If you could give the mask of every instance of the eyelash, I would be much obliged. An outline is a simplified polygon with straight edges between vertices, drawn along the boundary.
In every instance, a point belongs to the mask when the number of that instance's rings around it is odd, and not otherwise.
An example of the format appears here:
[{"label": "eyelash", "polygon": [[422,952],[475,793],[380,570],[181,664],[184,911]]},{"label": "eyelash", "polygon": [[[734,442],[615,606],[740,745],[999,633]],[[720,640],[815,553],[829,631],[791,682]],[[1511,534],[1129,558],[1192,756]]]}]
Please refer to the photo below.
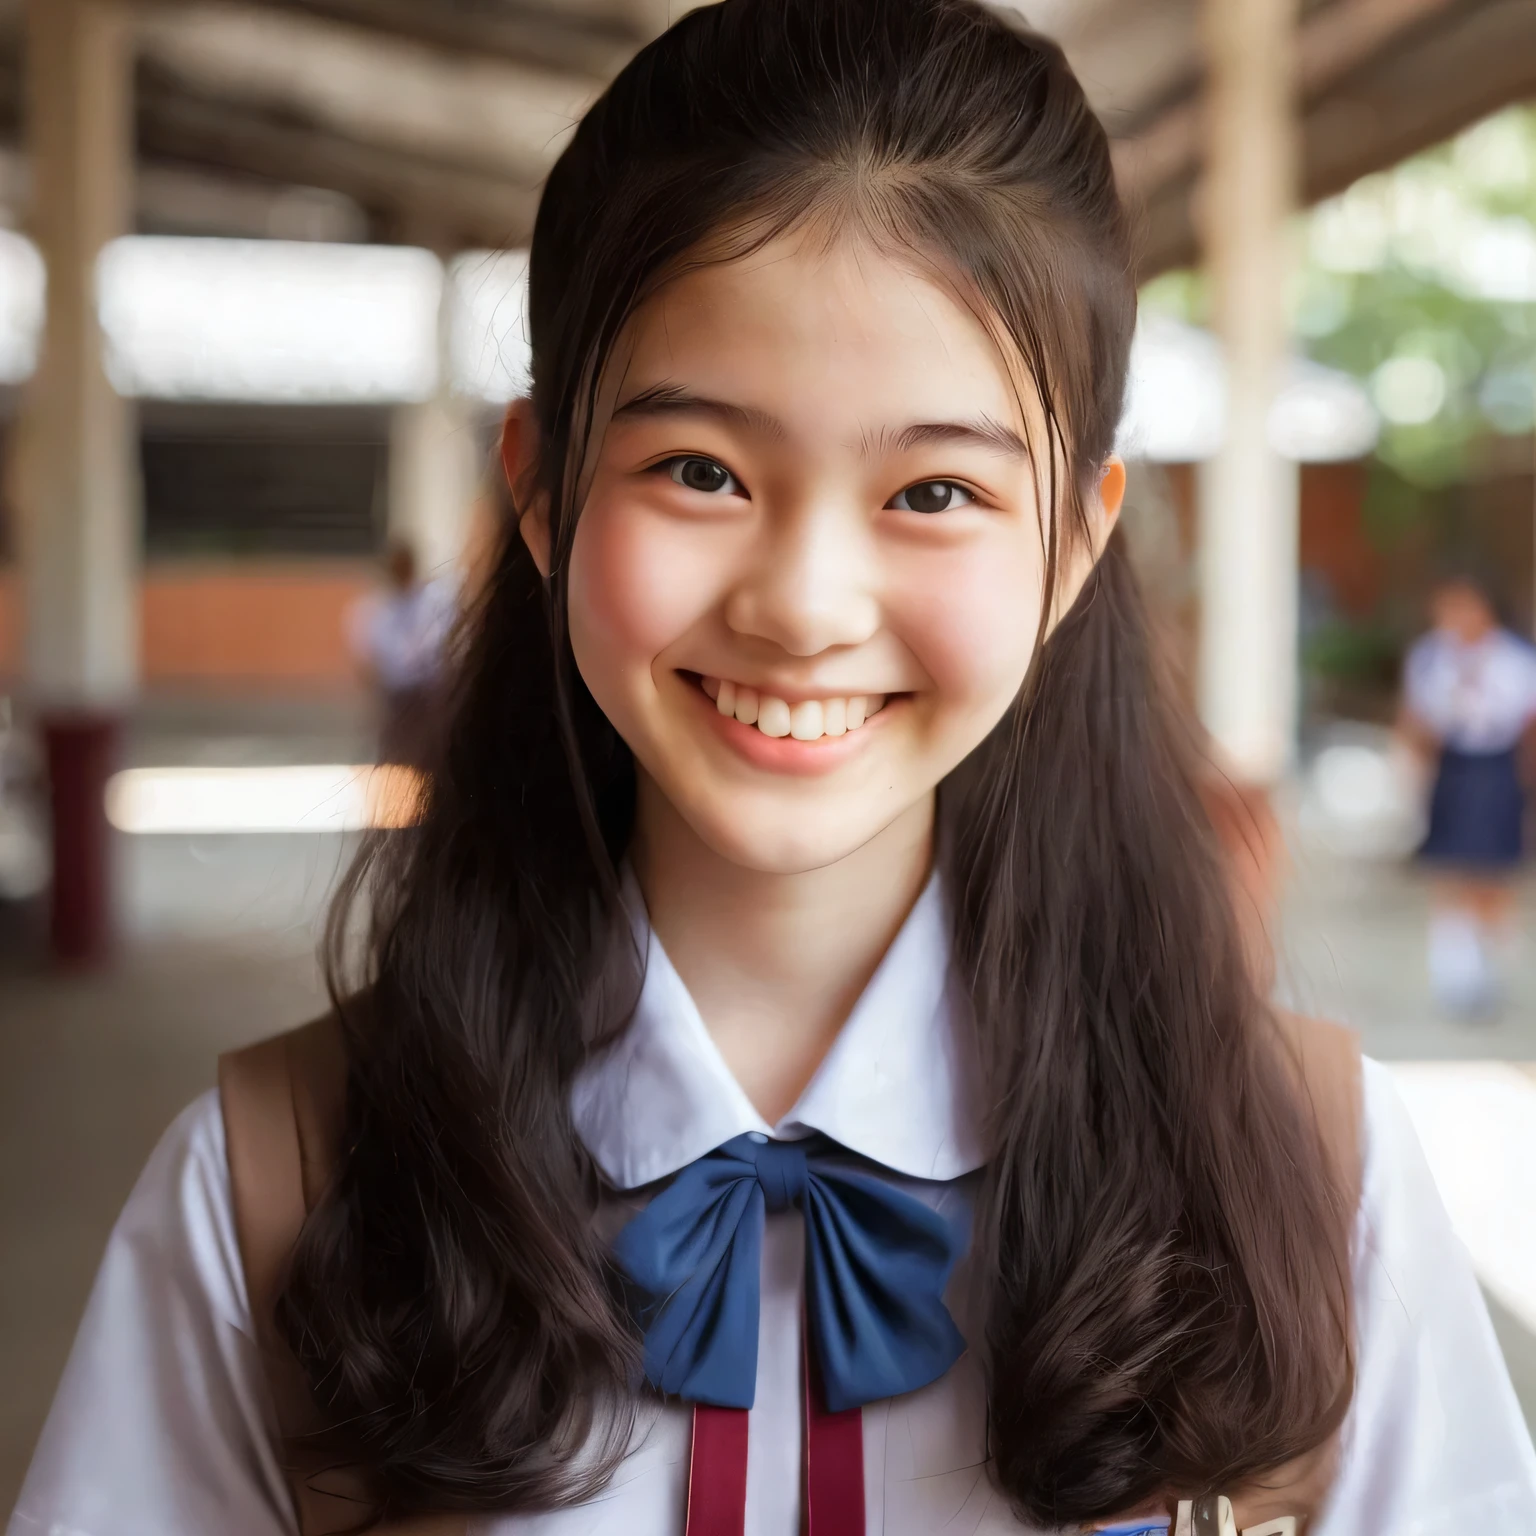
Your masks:
[{"label": "eyelash", "polygon": [[[651,467],[654,473],[666,473],[675,484],[703,495],[746,494],[740,480],[720,461],[707,454],[681,454],[672,456]],[[911,483],[895,494],[886,505],[888,509],[908,511],[920,516],[931,516],[960,507],[977,504],[979,498],[975,492],[961,482],[948,479],[929,479]],[[963,499],[957,502],[952,500],[942,507],[927,508],[895,505],[914,492],[929,487],[941,487]],[[725,477],[725,483],[711,490],[689,485],[681,478],[681,467],[688,464],[707,465]]]}]

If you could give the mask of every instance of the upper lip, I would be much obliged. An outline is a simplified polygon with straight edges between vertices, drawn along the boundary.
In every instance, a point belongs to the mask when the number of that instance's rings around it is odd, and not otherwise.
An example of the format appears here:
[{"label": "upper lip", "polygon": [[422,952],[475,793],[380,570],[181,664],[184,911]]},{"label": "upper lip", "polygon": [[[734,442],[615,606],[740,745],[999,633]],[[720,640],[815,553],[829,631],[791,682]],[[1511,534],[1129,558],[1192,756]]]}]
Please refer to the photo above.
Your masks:
[{"label": "upper lip", "polygon": [[700,679],[707,677],[731,683],[739,689],[750,688],[760,695],[780,699],[791,706],[806,702],[842,698],[881,696],[888,698],[905,690],[877,687],[834,685],[796,686],[767,682],[745,681],[738,677],[707,671],[700,671],[692,674]]}]

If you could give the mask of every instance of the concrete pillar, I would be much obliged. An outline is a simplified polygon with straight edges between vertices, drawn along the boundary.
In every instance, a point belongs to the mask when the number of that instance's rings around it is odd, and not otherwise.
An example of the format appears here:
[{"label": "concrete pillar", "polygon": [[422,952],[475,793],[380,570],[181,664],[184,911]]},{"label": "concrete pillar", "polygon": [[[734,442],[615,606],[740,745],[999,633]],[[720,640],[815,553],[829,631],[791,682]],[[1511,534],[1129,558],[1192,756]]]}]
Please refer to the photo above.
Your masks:
[{"label": "concrete pillar", "polygon": [[484,473],[472,404],[453,392],[451,353],[457,295],[446,267],[439,306],[437,387],[430,400],[397,406],[392,419],[388,479],[388,536],[408,541],[414,549],[422,576],[445,573],[457,569],[465,552],[474,505]]},{"label": "concrete pillar", "polygon": [[1298,0],[1203,0],[1203,30],[1208,69],[1205,182],[1202,213],[1215,328],[1226,348],[1229,414],[1224,448],[1199,475],[1201,618],[1199,693],[1201,714],[1227,770],[1246,782],[1264,786],[1281,777],[1293,756],[1297,704],[1298,470],[1269,447],[1269,420],[1286,356],[1287,219],[1295,202],[1297,139],[1294,93],[1294,58]]},{"label": "concrete pillar", "polygon": [[132,407],[115,394],[103,371],[95,289],[97,256],[103,245],[129,228],[133,180],[131,19],[109,0],[27,0],[27,136],[32,165],[32,230],[47,267],[46,319],[38,371],[24,393],[18,425],[17,491],[25,630],[25,691],[43,731],[50,771],[54,860],[51,931],[55,952],[65,960],[90,960],[105,952],[111,938],[109,840],[102,795],[122,717],[137,687],[139,479]]}]

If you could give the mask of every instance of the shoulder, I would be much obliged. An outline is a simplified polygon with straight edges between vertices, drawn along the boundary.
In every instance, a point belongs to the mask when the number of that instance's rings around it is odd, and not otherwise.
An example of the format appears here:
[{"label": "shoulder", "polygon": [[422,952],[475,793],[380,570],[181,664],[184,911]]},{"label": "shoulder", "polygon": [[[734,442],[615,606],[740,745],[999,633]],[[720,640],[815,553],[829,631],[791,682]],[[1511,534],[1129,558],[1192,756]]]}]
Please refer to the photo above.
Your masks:
[{"label": "shoulder", "polygon": [[1494,653],[1502,665],[1523,676],[1529,676],[1536,671],[1536,646],[1521,636],[1507,629],[1498,630],[1491,641]]},{"label": "shoulder", "polygon": [[174,1191],[177,1199],[198,1204],[217,1203],[227,1186],[224,1135],[217,1091],[208,1090],[186,1106],[164,1132],[149,1159],[129,1205],[152,1189]]},{"label": "shoulder", "polygon": [[[1368,1057],[1363,1062],[1363,1131],[1364,1177],[1363,1208],[1374,1228],[1391,1227],[1399,1216],[1420,1224],[1431,1210],[1443,1217],[1443,1206],[1404,1087],[1404,1074]],[[1411,1092],[1414,1069],[1410,1068],[1407,1080]]]},{"label": "shoulder", "polygon": [[1406,666],[1410,672],[1421,671],[1432,664],[1445,654],[1446,640],[1438,631],[1430,630],[1422,635],[1410,645],[1406,654]]},{"label": "shoulder", "polygon": [[1399,1302],[1410,1305],[1446,1259],[1445,1249],[1453,1250],[1463,1264],[1467,1255],[1455,1235],[1402,1084],[1400,1073],[1369,1057],[1362,1067],[1362,1184],[1357,1235],[1357,1261],[1390,1278],[1392,1292]]},{"label": "shoulder", "polygon": [[232,1214],[224,1132],[218,1093],[210,1090],[191,1103],[166,1130],[149,1158],[118,1218],[103,1265],[105,1283],[136,1290],[139,1286],[162,1287],[173,1293],[193,1290],[205,1297],[211,1312],[246,1332],[249,1314]]},{"label": "shoulder", "polygon": [[1332,1499],[1318,1536],[1360,1536],[1390,1529],[1473,1530],[1495,1536],[1536,1530],[1536,1457],[1467,1251],[1447,1213],[1417,1132],[1402,1085],[1412,1090],[1413,1079],[1368,1058],[1363,1063],[1365,1173],[1353,1258],[1357,1366],[1355,1394],[1343,1439],[1344,1454]]}]

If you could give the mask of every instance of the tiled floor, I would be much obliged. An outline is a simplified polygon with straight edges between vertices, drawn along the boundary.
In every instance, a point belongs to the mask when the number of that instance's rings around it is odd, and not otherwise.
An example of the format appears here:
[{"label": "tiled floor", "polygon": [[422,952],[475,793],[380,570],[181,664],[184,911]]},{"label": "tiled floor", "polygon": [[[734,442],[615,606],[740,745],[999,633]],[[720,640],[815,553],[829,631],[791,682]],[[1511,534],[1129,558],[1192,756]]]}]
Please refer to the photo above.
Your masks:
[{"label": "tiled floor", "polygon": [[[63,1360],[104,1238],[141,1162],[173,1113],[211,1081],[217,1051],[297,1021],[322,1005],[312,945],[327,886],[347,855],[345,839],[318,835],[125,838],[121,879],[131,929],[120,965],[99,975],[62,978],[41,973],[16,957],[23,945],[0,930],[0,1337],[0,1511],[8,1510]],[[1372,1053],[1387,1059],[1502,1058],[1536,1063],[1536,883],[1524,893],[1530,943],[1513,958],[1511,1004],[1501,1022],[1472,1029],[1439,1021],[1425,1002],[1421,944],[1427,894],[1398,870],[1344,866],[1313,858],[1300,861],[1287,910],[1284,988],[1298,1002],[1355,1024]],[[272,737],[265,721],[240,734],[192,706],[163,712],[132,746],[136,762],[356,760],[366,744],[359,715],[316,710],[298,737]],[[1495,1302],[1495,1319],[1529,1416],[1536,1420],[1536,1319]],[[1510,1212],[1513,1224],[1536,1223],[1533,1209]]]},{"label": "tiled floor", "polygon": [[268,933],[239,940],[146,938],[110,974],[64,979],[25,974],[0,974],[0,1278],[0,1511],[9,1511],[65,1356],[107,1233],[146,1155],[178,1109],[212,1083],[216,1053],[317,1011],[320,993],[310,948],[290,935]]},{"label": "tiled floor", "polygon": [[[212,1083],[217,1053],[312,1015],[324,1005],[314,949],[326,893],[350,849],[345,837],[299,835],[119,838],[119,890],[127,929],[120,961],[100,974],[61,977],[38,970],[26,917],[10,911],[0,927],[0,1292],[0,1511],[9,1511],[70,1343],[105,1237],[146,1155],[178,1109]],[[371,748],[366,708],[353,698],[227,702],[191,696],[153,700],[143,711],[124,753],[130,765],[367,761]]]},{"label": "tiled floor", "polygon": [[1490,1022],[1467,1025],[1438,1017],[1429,997],[1423,948],[1431,893],[1424,877],[1395,865],[1352,864],[1303,850],[1296,854],[1284,914],[1284,947],[1279,984],[1285,997],[1302,1010],[1341,1020],[1359,1031],[1366,1051],[1383,1059],[1501,1059],[1536,1062],[1536,878],[1527,878],[1520,891],[1520,931],[1513,936],[1505,964],[1507,998],[1501,1015]]}]

